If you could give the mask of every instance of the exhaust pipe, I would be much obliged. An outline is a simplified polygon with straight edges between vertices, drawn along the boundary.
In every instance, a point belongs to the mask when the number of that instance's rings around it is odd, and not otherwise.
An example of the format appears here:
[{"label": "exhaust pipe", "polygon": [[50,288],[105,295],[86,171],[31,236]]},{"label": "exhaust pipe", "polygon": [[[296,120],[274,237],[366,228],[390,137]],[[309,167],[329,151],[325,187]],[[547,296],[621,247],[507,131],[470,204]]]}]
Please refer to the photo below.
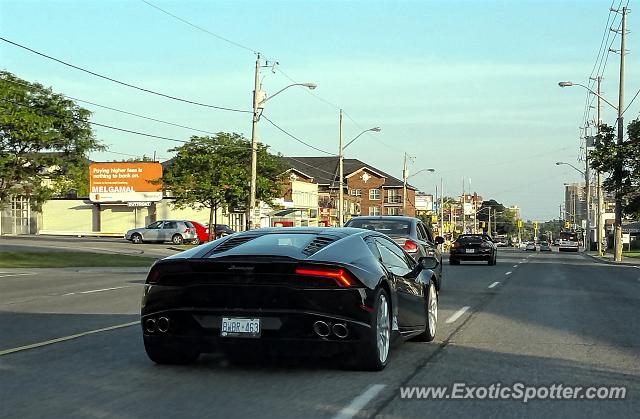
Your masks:
[{"label": "exhaust pipe", "polygon": [[334,323],[332,330],[335,336],[339,338],[345,338],[348,336],[349,332],[347,327],[346,324],[336,323],[335,325]]},{"label": "exhaust pipe", "polygon": [[156,328],[156,322],[154,319],[150,318],[145,321],[145,329],[148,333],[152,333],[155,332]]},{"label": "exhaust pipe", "polygon": [[160,332],[165,333],[168,331],[169,327],[169,319],[166,317],[160,317],[157,322],[157,327]]},{"label": "exhaust pipe", "polygon": [[322,321],[316,321],[313,326],[313,328],[316,334],[321,337],[328,337],[331,331],[330,327],[326,322]]}]

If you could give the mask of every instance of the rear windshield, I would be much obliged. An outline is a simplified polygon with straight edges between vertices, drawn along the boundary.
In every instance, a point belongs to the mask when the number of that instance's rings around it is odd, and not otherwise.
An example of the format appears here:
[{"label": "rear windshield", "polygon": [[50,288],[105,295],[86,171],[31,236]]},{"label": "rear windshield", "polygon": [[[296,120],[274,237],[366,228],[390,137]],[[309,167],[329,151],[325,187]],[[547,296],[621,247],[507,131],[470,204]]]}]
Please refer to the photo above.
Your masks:
[{"label": "rear windshield", "polygon": [[377,231],[387,235],[402,235],[406,236],[410,234],[410,221],[394,220],[361,220],[355,219],[348,222],[348,227],[359,228]]},{"label": "rear windshield", "polygon": [[458,237],[457,241],[463,243],[472,243],[483,242],[484,238],[481,236],[462,236]]},{"label": "rear windshield", "polygon": [[[285,256],[297,258],[301,256],[303,251],[312,241],[318,237],[316,234],[306,233],[294,233],[290,234],[265,234],[244,242],[241,237],[236,238],[238,244],[228,249],[225,254],[228,255],[252,255],[275,256]],[[223,242],[222,247],[225,246]]]}]

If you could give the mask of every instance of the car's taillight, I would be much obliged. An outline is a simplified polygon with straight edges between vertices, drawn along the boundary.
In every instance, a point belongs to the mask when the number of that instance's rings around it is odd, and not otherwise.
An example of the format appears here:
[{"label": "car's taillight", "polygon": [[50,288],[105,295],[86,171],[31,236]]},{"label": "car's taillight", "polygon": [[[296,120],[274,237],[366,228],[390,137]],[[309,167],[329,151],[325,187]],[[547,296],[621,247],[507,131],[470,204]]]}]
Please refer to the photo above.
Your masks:
[{"label": "car's taillight", "polygon": [[456,241],[455,241],[452,246],[454,248],[458,248],[460,247],[460,243]]},{"label": "car's taillight", "polygon": [[152,269],[149,273],[147,277],[146,282],[148,284],[158,284],[160,279],[160,274],[158,269]]},{"label": "car's taillight", "polygon": [[355,279],[344,269],[336,269],[314,268],[297,268],[295,272],[297,275],[308,276],[314,276],[321,277],[330,278],[334,279],[337,285],[343,287],[350,287],[355,283]]},{"label": "car's taillight", "polygon": [[489,248],[492,246],[488,243],[486,242],[482,242],[484,243],[481,243],[481,247],[485,248]]},{"label": "car's taillight", "polygon": [[405,250],[409,253],[414,253],[418,251],[418,244],[411,240],[407,239],[402,246],[404,250]]}]

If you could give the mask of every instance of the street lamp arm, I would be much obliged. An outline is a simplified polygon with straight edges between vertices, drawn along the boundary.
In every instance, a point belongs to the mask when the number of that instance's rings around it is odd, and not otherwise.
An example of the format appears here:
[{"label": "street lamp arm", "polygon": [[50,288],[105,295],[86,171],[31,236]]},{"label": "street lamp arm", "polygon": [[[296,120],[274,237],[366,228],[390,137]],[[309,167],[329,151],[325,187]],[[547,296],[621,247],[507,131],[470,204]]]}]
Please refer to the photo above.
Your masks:
[{"label": "street lamp arm", "polygon": [[571,167],[581,174],[584,178],[585,174],[585,173],[572,164],[565,162],[556,162],[556,165],[566,165]]},{"label": "street lamp arm", "polygon": [[271,99],[281,93],[287,89],[291,87],[297,86],[301,86],[309,88],[311,90],[315,89],[318,86],[312,83],[295,83],[287,86],[281,89],[272,95],[266,98],[258,103],[258,106],[263,104],[267,101]]},{"label": "street lamp arm", "polygon": [[368,129],[367,129],[363,131],[354,138],[348,142],[345,146],[342,147],[343,151],[346,148],[355,141],[361,136],[367,132],[374,131],[372,132],[377,132],[381,131],[381,128],[377,127],[372,128]]},{"label": "street lamp arm", "polygon": [[594,95],[600,98],[601,99],[610,106],[617,111],[618,111],[618,107],[610,102],[605,98],[587,86],[579,83],[567,82],[560,82],[558,83],[560,87],[564,87],[579,86],[584,88]]},{"label": "street lamp arm", "polygon": [[411,179],[410,178],[415,176],[422,172],[427,171],[433,173],[437,170],[434,169],[432,168],[428,168],[426,169],[422,169],[415,173],[407,177],[407,179]]}]

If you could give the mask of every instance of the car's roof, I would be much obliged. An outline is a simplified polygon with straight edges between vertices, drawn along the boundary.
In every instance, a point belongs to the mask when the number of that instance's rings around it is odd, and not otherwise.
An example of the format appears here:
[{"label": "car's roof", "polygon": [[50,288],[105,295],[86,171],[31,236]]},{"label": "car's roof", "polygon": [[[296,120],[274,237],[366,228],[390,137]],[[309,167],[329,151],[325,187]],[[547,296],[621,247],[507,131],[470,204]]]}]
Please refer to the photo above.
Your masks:
[{"label": "car's roof", "polygon": [[369,233],[376,233],[379,235],[384,236],[381,234],[371,230],[362,229],[358,228],[346,227],[339,228],[335,227],[270,227],[266,228],[261,228],[235,233],[234,237],[246,235],[280,234],[314,234],[321,235],[321,234],[338,236],[339,237],[345,237],[356,234]]},{"label": "car's roof", "polygon": [[348,221],[365,220],[373,220],[396,221],[400,221],[415,222],[420,220],[414,217],[402,216],[357,216]]}]

